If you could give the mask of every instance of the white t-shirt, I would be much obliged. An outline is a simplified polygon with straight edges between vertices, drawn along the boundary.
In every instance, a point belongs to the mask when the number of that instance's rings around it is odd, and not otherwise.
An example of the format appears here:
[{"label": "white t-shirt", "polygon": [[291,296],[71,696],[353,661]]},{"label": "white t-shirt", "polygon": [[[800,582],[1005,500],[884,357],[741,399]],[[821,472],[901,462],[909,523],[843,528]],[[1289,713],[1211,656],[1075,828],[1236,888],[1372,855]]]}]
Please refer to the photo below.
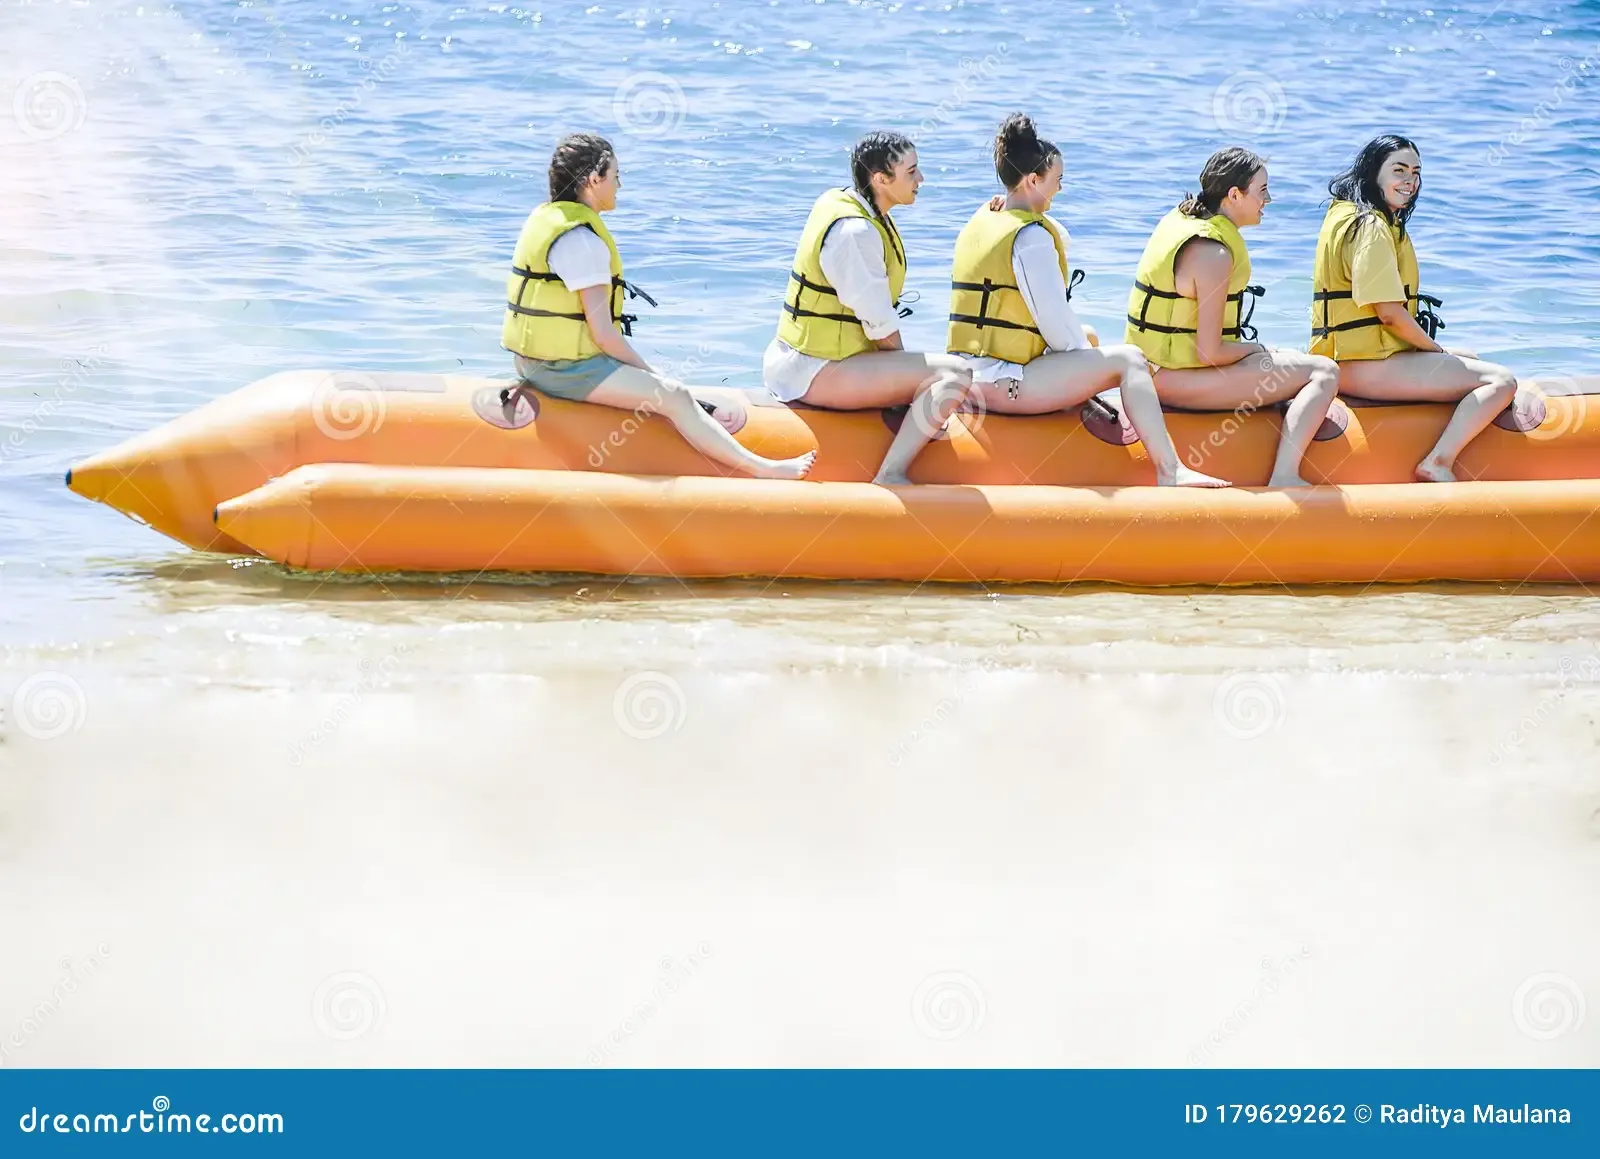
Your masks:
[{"label": "white t-shirt", "polygon": [[[881,340],[899,331],[900,319],[891,298],[882,238],[872,222],[859,218],[844,218],[832,226],[825,237],[820,256],[822,272],[837,294],[840,303],[857,315],[869,340]],[[803,354],[776,337],[767,348],[763,361],[763,379],[769,391],[782,401],[802,399],[815,376],[830,360]],[[847,192],[871,214],[871,209],[854,189]]]},{"label": "white t-shirt", "polygon": [[560,277],[566,289],[573,292],[610,283],[610,252],[604,241],[590,228],[580,226],[569,230],[550,246],[547,257],[549,269]]},{"label": "white t-shirt", "polygon": [[[1045,222],[1024,226],[1014,237],[1012,264],[1016,285],[1050,353],[1088,348],[1087,336],[1068,300],[1055,245],[1045,227],[1055,230],[1061,239],[1063,252],[1069,252],[1070,236],[1064,226],[1046,215]],[[972,369],[975,382],[995,382],[1004,378],[1023,378],[1023,365],[981,355],[960,354]]]}]

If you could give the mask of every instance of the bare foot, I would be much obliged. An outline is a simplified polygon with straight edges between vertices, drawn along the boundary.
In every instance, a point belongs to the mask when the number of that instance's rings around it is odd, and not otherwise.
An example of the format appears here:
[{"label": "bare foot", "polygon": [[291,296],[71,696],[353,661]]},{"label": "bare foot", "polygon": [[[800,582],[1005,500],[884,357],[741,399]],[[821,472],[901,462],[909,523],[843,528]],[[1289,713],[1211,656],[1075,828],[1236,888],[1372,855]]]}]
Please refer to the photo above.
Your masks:
[{"label": "bare foot", "polygon": [[1284,476],[1274,475],[1266,485],[1270,488],[1297,488],[1314,486],[1297,474],[1289,474]]},{"label": "bare foot", "polygon": [[1210,476],[1181,465],[1179,465],[1174,475],[1158,475],[1157,486],[1195,487],[1200,488],[1223,488],[1232,486],[1229,481]]},{"label": "bare foot", "polygon": [[873,479],[874,484],[886,486],[899,486],[912,485],[908,475],[902,472],[881,471]]},{"label": "bare foot", "polygon": [[1435,458],[1430,457],[1422,461],[1417,467],[1414,473],[1416,480],[1422,482],[1451,482],[1456,481],[1456,477],[1448,464],[1442,462]]},{"label": "bare foot", "polygon": [[768,465],[752,470],[752,475],[757,478],[793,480],[803,479],[813,467],[816,457],[816,452],[809,452],[801,456],[780,460],[765,460]]}]

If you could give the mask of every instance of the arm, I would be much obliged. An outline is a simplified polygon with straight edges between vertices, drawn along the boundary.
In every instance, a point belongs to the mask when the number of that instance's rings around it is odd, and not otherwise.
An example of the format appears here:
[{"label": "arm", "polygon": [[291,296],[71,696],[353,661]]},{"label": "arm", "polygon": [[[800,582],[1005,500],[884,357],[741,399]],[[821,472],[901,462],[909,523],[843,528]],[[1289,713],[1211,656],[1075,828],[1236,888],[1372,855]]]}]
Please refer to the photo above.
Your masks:
[{"label": "arm", "polygon": [[578,294],[591,336],[601,351],[626,364],[648,371],[650,367],[631,347],[617,328],[611,316],[611,277],[608,250],[598,236],[586,228],[570,230],[551,246],[548,256],[550,269],[560,277],[567,289]]},{"label": "arm", "polygon": [[1396,337],[1420,351],[1443,353],[1444,348],[1431,339],[1408,311],[1403,302],[1379,302],[1372,305],[1384,327]]},{"label": "arm", "polygon": [[820,258],[823,273],[838,295],[840,303],[852,311],[861,322],[867,337],[880,350],[903,350],[899,316],[890,298],[882,240],[876,228],[865,220],[847,219],[834,226],[825,239]]},{"label": "arm", "polygon": [[1375,217],[1369,216],[1361,222],[1350,253],[1352,299],[1356,305],[1372,307],[1385,329],[1395,337],[1420,351],[1442,352],[1443,348],[1431,339],[1406,308],[1405,287],[1400,276],[1396,241],[1389,228]]},{"label": "arm", "polygon": [[623,363],[647,371],[652,370],[644,359],[635,352],[625,338],[616,327],[611,315],[611,286],[607,284],[588,287],[578,292],[586,320],[595,343],[602,352],[611,356]]},{"label": "arm", "polygon": [[1049,225],[1028,225],[1018,233],[1014,247],[1012,265],[1018,287],[1049,351],[1058,352],[1087,348],[1089,344],[1087,335],[1066,297],[1066,288],[1054,243],[1047,231]]},{"label": "arm", "polygon": [[1245,343],[1222,340],[1222,330],[1232,266],[1231,257],[1226,247],[1218,242],[1202,238],[1191,242],[1181,251],[1175,267],[1175,282],[1180,292],[1190,288],[1197,303],[1196,347],[1199,358],[1207,365],[1219,367],[1232,365],[1251,355],[1265,351],[1263,344],[1253,342]]}]

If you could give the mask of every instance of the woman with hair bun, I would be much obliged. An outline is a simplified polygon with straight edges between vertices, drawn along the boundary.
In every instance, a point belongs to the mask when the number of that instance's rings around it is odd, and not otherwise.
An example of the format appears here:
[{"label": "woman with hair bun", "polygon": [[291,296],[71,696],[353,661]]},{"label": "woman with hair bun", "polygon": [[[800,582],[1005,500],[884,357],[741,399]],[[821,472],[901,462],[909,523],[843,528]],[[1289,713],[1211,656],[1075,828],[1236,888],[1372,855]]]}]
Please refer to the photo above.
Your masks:
[{"label": "woman with hair bun", "polygon": [[633,317],[623,313],[624,294],[641,294],[623,279],[623,264],[615,242],[600,215],[614,208],[621,183],[616,155],[608,140],[591,134],[573,134],[559,141],[549,165],[549,200],[533,210],[522,229],[514,252],[501,339],[522,381],[554,397],[665,417],[694,448],[718,463],[761,478],[800,479],[810,470],[816,453],[778,461],[747,450],[701,406],[685,385],[657,375],[627,341]]},{"label": "woman with hair bun", "polygon": [[880,409],[909,403],[911,407],[873,481],[883,484],[907,484],[910,462],[966,397],[971,376],[959,360],[943,353],[925,354],[905,350],[901,338],[899,301],[908,266],[903,244],[889,214],[894,207],[913,204],[923,180],[913,142],[899,133],[875,132],[860,139],[851,152],[852,187],[829,189],[815,201],[798,243],[776,335],[764,354],[764,384],[779,400],[838,410]]},{"label": "woman with hair bun", "polygon": [[1165,403],[1198,411],[1251,410],[1289,399],[1268,487],[1308,486],[1299,473],[1302,458],[1338,392],[1338,367],[1328,357],[1268,347],[1258,341],[1249,320],[1261,288],[1248,284],[1252,267],[1240,229],[1258,224],[1271,199],[1265,162],[1253,152],[1235,147],[1216,152],[1207,160],[1200,177],[1200,192],[1185,199],[1158,223],[1144,250],[1129,299],[1126,339],[1143,350],[1154,372],[1155,389]]},{"label": "woman with hair bun", "polygon": [[1004,414],[1043,414],[1079,406],[1101,391],[1120,386],[1124,411],[1146,447],[1160,485],[1223,487],[1227,483],[1184,466],[1173,446],[1143,354],[1135,346],[1094,347],[1071,307],[1067,231],[1047,213],[1062,184],[1063,156],[1055,144],[1039,138],[1032,119],[1018,112],[1004,120],[994,142],[995,170],[1007,192],[980,207],[959,234],[955,249],[947,347],[972,369],[974,393],[986,410]]},{"label": "woman with hair bun", "polygon": [[1420,195],[1421,163],[1416,144],[1398,135],[1382,135],[1365,144],[1350,167],[1329,183],[1330,205],[1320,232],[1314,264],[1312,350],[1338,362],[1341,388],[1351,394],[1379,400],[1455,402],[1459,404],[1442,434],[1414,471],[1417,481],[1454,481],[1453,466],[1458,453],[1515,397],[1516,379],[1508,368],[1479,359],[1471,352],[1446,350],[1433,337],[1443,325],[1432,309],[1441,300],[1420,293],[1417,257],[1406,227]]}]

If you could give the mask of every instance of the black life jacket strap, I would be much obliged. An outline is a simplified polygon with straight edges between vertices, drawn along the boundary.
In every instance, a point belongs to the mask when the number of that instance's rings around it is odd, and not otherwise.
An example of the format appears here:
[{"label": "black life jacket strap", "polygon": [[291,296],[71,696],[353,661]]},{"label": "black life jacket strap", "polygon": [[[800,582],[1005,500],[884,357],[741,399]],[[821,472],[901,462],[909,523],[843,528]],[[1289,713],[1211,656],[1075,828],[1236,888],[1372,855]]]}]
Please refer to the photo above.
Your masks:
[{"label": "black life jacket strap", "polygon": [[[1265,294],[1264,286],[1247,285],[1236,295],[1230,295],[1230,300],[1238,297],[1240,305],[1240,314],[1235,331],[1239,337],[1246,341],[1253,341],[1257,339],[1258,331],[1251,323],[1257,299]],[[1246,298],[1248,298],[1248,308],[1246,308]]]},{"label": "black life jacket strap", "polygon": [[[522,279],[515,300],[508,303],[508,308],[514,313],[525,316],[561,318],[578,321],[587,321],[583,313],[569,313],[534,309],[523,306],[522,302],[528,283],[532,281],[561,281],[561,276],[553,272],[537,272],[514,264],[512,268],[513,275]],[[642,298],[652,307],[658,307],[657,301],[642,289],[618,276],[612,276],[610,284],[613,292],[612,305],[613,318],[624,336],[632,337],[632,324],[638,320],[638,315],[622,313],[616,291],[623,290],[627,298]]]},{"label": "black life jacket strap", "polygon": [[[1378,317],[1370,317],[1335,325],[1329,323],[1327,302],[1353,299],[1353,290],[1325,290],[1312,293],[1313,304],[1322,303],[1322,326],[1312,328],[1312,338],[1319,338],[1338,332],[1364,328],[1383,324]],[[1412,291],[1409,286],[1404,286],[1406,304],[1419,303],[1414,318],[1431,340],[1435,339],[1438,331],[1446,328],[1445,323],[1434,310],[1443,305],[1442,300],[1435,296]]]},{"label": "black life jacket strap", "polygon": [[1019,290],[1016,285],[1008,283],[997,283],[987,278],[980,282],[951,281],[952,291],[970,291],[980,293],[979,312],[975,315],[952,313],[948,315],[948,321],[972,324],[981,330],[986,327],[1024,331],[1039,335],[1040,331],[1036,327],[1007,321],[988,315],[988,307],[991,296],[999,290]]}]

